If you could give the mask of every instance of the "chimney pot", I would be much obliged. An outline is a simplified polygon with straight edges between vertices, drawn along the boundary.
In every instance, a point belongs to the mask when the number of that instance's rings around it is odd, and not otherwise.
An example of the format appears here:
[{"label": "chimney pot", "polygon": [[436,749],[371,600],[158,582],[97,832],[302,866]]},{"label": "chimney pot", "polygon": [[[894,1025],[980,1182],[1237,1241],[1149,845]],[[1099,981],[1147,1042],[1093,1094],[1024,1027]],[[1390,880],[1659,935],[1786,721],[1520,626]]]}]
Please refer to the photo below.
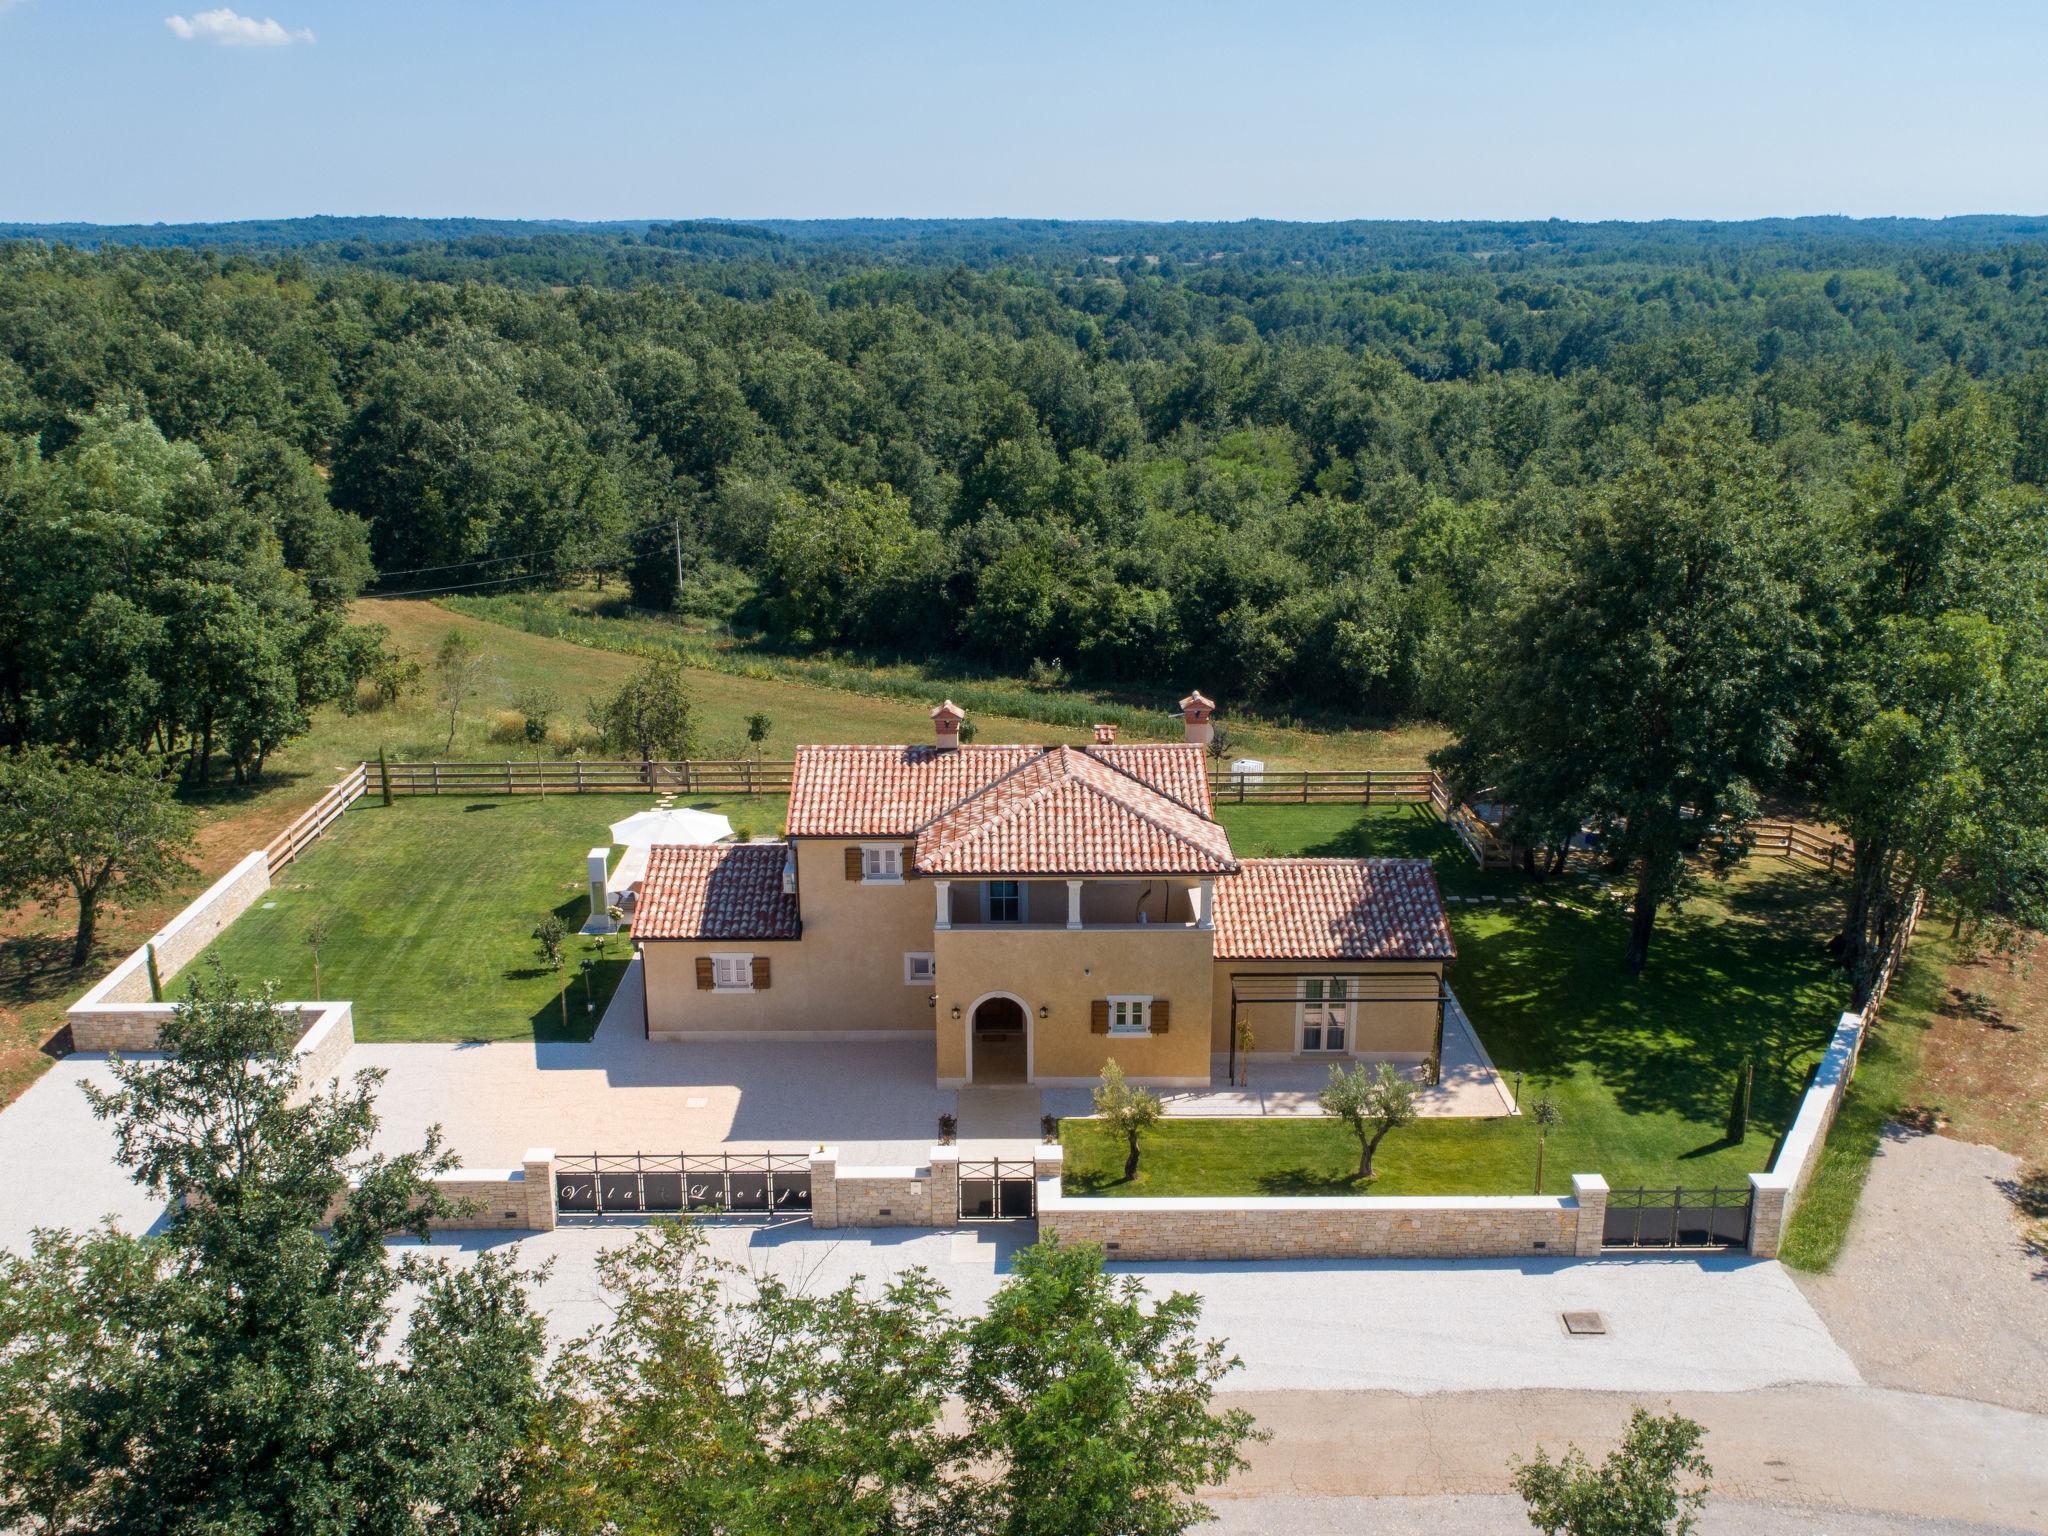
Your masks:
[{"label": "chimney pot", "polygon": [[956,750],[960,743],[960,729],[966,713],[948,698],[931,712],[936,746],[942,750]]},{"label": "chimney pot", "polygon": [[1093,727],[1094,739],[1097,744],[1112,744],[1117,740],[1118,727],[1111,723],[1098,723]]},{"label": "chimney pot", "polygon": [[1185,741],[1206,747],[1212,742],[1214,734],[1212,719],[1215,709],[1215,703],[1196,689],[1180,701],[1185,730]]}]

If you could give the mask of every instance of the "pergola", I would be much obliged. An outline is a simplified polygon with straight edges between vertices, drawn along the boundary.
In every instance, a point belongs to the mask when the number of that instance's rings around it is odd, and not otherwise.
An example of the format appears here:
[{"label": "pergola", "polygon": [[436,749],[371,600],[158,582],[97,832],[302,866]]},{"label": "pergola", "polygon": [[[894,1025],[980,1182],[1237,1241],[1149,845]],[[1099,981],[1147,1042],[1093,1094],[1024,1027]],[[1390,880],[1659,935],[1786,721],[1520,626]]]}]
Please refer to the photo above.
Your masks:
[{"label": "pergola", "polygon": [[[1418,974],[1412,970],[1334,971],[1327,966],[1318,969],[1278,972],[1232,973],[1228,1076],[1233,1084],[1237,1078],[1239,1008],[1275,1004],[1297,1005],[1306,999],[1306,982],[1340,978],[1347,983],[1346,1004],[1397,1003],[1412,1005],[1423,1000],[1414,989]],[[1436,1020],[1427,1080],[1432,1086],[1440,1083],[1447,1001],[1451,994],[1440,975],[1436,980]],[[1406,989],[1395,989],[1395,979],[1407,984]]]}]

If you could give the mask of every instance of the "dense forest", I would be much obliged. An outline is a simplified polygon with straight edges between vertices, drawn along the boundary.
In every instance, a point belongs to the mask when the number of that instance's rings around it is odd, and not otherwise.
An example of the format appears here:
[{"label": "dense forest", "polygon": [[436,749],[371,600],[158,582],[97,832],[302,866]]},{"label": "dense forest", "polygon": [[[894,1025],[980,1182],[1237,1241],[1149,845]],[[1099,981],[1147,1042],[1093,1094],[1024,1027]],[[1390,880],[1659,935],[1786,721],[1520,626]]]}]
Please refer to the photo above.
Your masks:
[{"label": "dense forest", "polygon": [[[0,246],[0,501],[9,561],[0,604],[0,744],[157,753],[204,777],[218,754],[239,775],[385,662],[341,613],[360,590],[501,592],[595,577],[622,580],[639,606],[708,618],[789,648],[953,657],[1154,694],[1184,685],[1285,713],[1446,719],[1463,778],[1509,786],[1532,845],[1599,818],[1649,834],[1643,782],[1664,797],[1649,911],[1678,887],[1681,819],[1739,816],[1761,789],[1795,788],[1853,822],[1851,779],[1871,815],[1887,808],[1879,750],[1925,757],[1969,668],[1975,700],[2021,698],[2038,683],[2048,539],[2048,219],[1690,224],[656,223],[600,227],[321,219],[250,226],[37,232]],[[2004,906],[2043,898],[2035,866],[1989,869],[1990,843],[1965,858],[1944,842],[1936,866]],[[2009,743],[2010,828],[2040,820],[2025,742]],[[1913,741],[1868,742],[1859,734],[1888,707],[1921,708]],[[1600,743],[1639,736],[1657,763],[1602,761]],[[1744,709],[1694,695],[1705,667]],[[2036,715],[1999,704],[2003,731]]]}]

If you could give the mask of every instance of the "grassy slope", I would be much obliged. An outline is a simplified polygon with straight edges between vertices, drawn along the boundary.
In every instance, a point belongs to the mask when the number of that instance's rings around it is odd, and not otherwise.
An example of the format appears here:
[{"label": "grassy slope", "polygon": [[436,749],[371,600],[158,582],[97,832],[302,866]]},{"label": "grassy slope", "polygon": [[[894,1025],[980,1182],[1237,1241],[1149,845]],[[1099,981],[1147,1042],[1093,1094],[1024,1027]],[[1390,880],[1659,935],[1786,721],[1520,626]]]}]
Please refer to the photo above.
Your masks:
[{"label": "grassy slope", "polygon": [[[319,957],[324,995],[352,999],[357,1037],[366,1040],[587,1038],[631,956],[620,937],[606,943],[586,1007],[578,965],[592,943],[572,936],[589,914],[582,874],[587,849],[608,843],[607,824],[643,806],[639,796],[566,794],[545,797],[404,797],[386,809],[368,797],[280,878],[270,900],[241,916],[203,955],[248,980],[276,979],[284,997],[313,995],[313,956],[303,940],[309,921],[324,914],[331,927]],[[552,910],[568,928],[569,1017],[564,1024],[557,975],[540,960],[531,930]],[[690,802],[762,831],[781,824],[785,800],[706,799]]]},{"label": "grassy slope", "polygon": [[[1837,892],[1824,882],[1773,861],[1760,863],[1662,922],[1647,975],[1632,981],[1620,967],[1626,920],[1620,905],[1582,882],[1551,888],[1552,905],[1451,905],[1459,952],[1452,983],[1503,1074],[1524,1073],[1523,1103],[1547,1092],[1565,1116],[1548,1140],[1544,1192],[1566,1193],[1572,1172],[1600,1171],[1614,1184],[1740,1185],[1748,1172],[1767,1166],[1840,1007],[1841,981],[1822,949]],[[1104,1193],[1355,1193],[1356,1143],[1340,1125],[1312,1122],[1176,1122],[1151,1133],[1135,1189],[1113,1182],[1122,1160],[1094,1125],[1077,1121],[1066,1128],[1076,1190]],[[1507,1121],[1423,1121],[1390,1135],[1381,1150],[1373,1193],[1515,1193],[1533,1188],[1536,1132],[1527,1116]],[[1252,852],[1436,853],[1442,883],[1455,894],[1481,885],[1440,824],[1401,808],[1376,809],[1364,819],[1336,808],[1226,810],[1237,847]],[[1755,1109],[1745,1139],[1728,1143],[1724,1129],[1737,1065],[1757,1061]],[[1497,889],[1512,877],[1488,876]]]},{"label": "grassy slope", "polygon": [[[879,706],[898,733],[906,720],[916,727],[940,697],[955,696],[981,724],[980,740],[1083,741],[1096,721],[1116,722],[1127,739],[1179,740],[1181,729],[1172,701],[1201,679],[1161,679],[1143,696],[1115,689],[1038,689],[1019,678],[989,674],[965,663],[883,664],[823,657],[792,657],[734,642],[703,621],[685,621],[629,610],[585,588],[568,592],[447,599],[445,607],[507,626],[625,653],[680,653],[694,666],[701,697],[712,701],[745,684],[773,681],[850,712],[852,699]],[[1414,767],[1447,738],[1440,726],[1413,723],[1379,728],[1336,723],[1310,728],[1294,721],[1249,716],[1225,698],[1220,719],[1229,733],[1232,756],[1255,756],[1275,768]],[[706,738],[736,754],[743,739],[745,708],[709,727]],[[784,752],[783,741],[901,740],[901,734],[827,736],[804,724],[793,736],[771,738],[771,752]]]}]

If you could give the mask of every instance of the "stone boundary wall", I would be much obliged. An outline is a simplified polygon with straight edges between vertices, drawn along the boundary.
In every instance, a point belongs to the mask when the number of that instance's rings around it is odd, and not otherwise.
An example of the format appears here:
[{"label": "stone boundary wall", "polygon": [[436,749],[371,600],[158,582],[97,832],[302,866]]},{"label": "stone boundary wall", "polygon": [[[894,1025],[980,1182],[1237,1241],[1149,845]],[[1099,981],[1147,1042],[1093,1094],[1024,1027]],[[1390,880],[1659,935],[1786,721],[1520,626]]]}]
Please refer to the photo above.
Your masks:
[{"label": "stone boundary wall", "polygon": [[1599,1253],[1608,1186],[1598,1176],[1576,1176],[1571,1197],[1201,1197],[1106,1199],[1066,1196],[1061,1188],[1061,1147],[1037,1149],[1039,1228],[1065,1240],[1097,1243],[1114,1260],[1231,1261],[1315,1258],[1453,1258],[1523,1256],[1589,1256]]},{"label": "stone boundary wall", "polygon": [[1830,1128],[1858,1062],[1866,1026],[1865,1015],[1843,1013],[1769,1171],[1750,1175],[1752,1214],[1750,1252],[1753,1257],[1773,1258],[1780,1252],[1784,1230],[1812,1178]]},{"label": "stone boundary wall", "polygon": [[431,1180],[438,1190],[453,1200],[474,1204],[468,1213],[432,1223],[435,1232],[480,1230],[549,1231],[556,1227],[554,1182],[556,1161],[554,1149],[538,1148],[527,1151],[520,1167],[503,1169],[457,1169]]},{"label": "stone boundary wall", "polygon": [[951,1227],[958,1224],[958,1147],[933,1146],[925,1167],[840,1167],[838,1149],[824,1146],[810,1156],[812,1227],[830,1230],[843,1227]]},{"label": "stone boundary wall", "polygon": [[171,1014],[171,1005],[151,1002],[148,968],[148,949],[155,947],[159,979],[167,984],[237,917],[255,903],[270,887],[267,854],[261,849],[250,853],[164,926],[147,943],[127,956],[67,1011],[75,1051],[142,1051],[155,1049],[160,1023]]},{"label": "stone boundary wall", "polygon": [[343,1060],[354,1043],[351,1002],[340,1001],[335,1003],[297,1005],[303,1030],[294,1048],[298,1071],[297,1099],[303,1099],[337,1075]]}]

